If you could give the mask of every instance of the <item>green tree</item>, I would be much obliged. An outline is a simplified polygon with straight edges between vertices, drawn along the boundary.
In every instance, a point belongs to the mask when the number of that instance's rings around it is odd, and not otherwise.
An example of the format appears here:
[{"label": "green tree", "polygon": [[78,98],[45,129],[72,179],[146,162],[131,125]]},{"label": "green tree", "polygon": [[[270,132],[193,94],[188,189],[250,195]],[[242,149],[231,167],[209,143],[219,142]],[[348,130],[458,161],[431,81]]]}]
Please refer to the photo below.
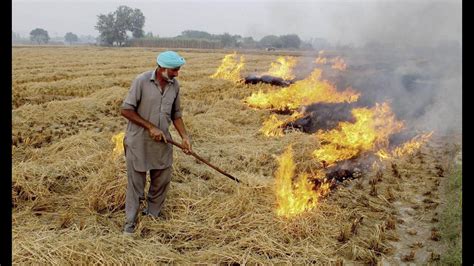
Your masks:
[{"label": "green tree", "polygon": [[301,44],[301,40],[298,35],[294,34],[289,34],[287,35],[281,35],[280,38],[282,45],[282,47],[287,48],[293,48],[297,49],[299,48]]},{"label": "green tree", "polygon": [[98,21],[95,27],[100,32],[100,41],[106,45],[113,46],[114,44],[121,46],[125,44],[128,38],[127,31],[133,32],[132,33],[133,38],[140,38],[144,36],[143,26],[145,22],[145,18],[142,12],[138,9],[133,9],[127,6],[118,6],[116,11],[106,15],[102,14],[98,15]]},{"label": "green tree", "polygon": [[130,31],[132,32],[132,36],[135,38],[140,38],[144,37],[144,33],[143,28],[145,22],[145,18],[142,12],[138,9],[134,9],[131,14],[130,21]]},{"label": "green tree", "polygon": [[66,42],[70,44],[75,43],[79,41],[79,39],[77,35],[71,32],[67,32],[69,33],[66,33],[64,38]]},{"label": "green tree", "polygon": [[44,43],[48,43],[50,39],[50,38],[47,31],[38,27],[30,32],[30,39],[32,42],[36,42],[39,44]]},{"label": "green tree", "polygon": [[100,14],[98,17],[98,22],[95,28],[100,32],[100,36],[99,36],[101,43],[105,43],[107,45],[111,46],[113,45],[116,38],[115,36],[117,35],[115,27],[115,17],[113,13],[106,14],[108,15]]},{"label": "green tree", "polygon": [[151,32],[147,32],[145,36],[145,38],[154,38],[154,36],[152,32],[150,31]]},{"label": "green tree", "polygon": [[16,42],[21,41],[22,38],[21,38],[20,34],[12,31],[12,42]]},{"label": "green tree", "polygon": [[115,12],[115,26],[114,24],[116,36],[115,34],[115,41],[119,44],[117,45],[122,46],[126,41],[128,37],[127,34],[127,29],[129,29],[131,25],[130,26],[131,22],[130,16],[133,11],[133,9],[127,6],[119,6]]},{"label": "green tree", "polygon": [[186,30],[182,32],[181,33],[181,37],[197,39],[213,39],[213,36],[209,33],[204,31],[190,30]]},{"label": "green tree", "polygon": [[220,41],[224,47],[239,47],[242,37],[239,35],[231,35],[228,33],[223,33],[225,34],[216,35],[212,35],[212,39]]},{"label": "green tree", "polygon": [[229,33],[225,33],[221,35],[220,38],[219,38],[224,47],[231,47],[235,45],[235,40]]},{"label": "green tree", "polygon": [[243,37],[241,41],[243,49],[244,48],[256,48],[257,46],[257,42],[251,37]]},{"label": "green tree", "polygon": [[310,41],[302,41],[300,47],[301,49],[308,50],[314,50],[314,49]]},{"label": "green tree", "polygon": [[262,47],[273,47],[280,48],[282,47],[282,43],[281,39],[277,36],[273,35],[266,35],[268,36],[264,36],[259,42]]}]

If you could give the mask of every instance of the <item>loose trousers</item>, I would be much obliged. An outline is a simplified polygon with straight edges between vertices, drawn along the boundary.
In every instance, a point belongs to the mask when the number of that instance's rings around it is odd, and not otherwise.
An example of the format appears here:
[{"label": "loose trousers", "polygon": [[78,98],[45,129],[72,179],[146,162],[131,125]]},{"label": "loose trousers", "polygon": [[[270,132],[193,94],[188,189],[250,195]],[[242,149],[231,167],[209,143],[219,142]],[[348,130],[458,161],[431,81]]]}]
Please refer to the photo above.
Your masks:
[{"label": "loose trousers", "polygon": [[[134,228],[140,207],[140,203],[144,200],[144,192],[146,181],[146,172],[141,172],[135,171],[131,159],[126,158],[128,183],[127,186],[125,207],[126,219],[125,227]],[[147,207],[146,212],[151,215],[157,217],[160,212],[168,190],[171,178],[171,165],[170,167],[163,169],[150,170],[150,186],[147,195]]]}]

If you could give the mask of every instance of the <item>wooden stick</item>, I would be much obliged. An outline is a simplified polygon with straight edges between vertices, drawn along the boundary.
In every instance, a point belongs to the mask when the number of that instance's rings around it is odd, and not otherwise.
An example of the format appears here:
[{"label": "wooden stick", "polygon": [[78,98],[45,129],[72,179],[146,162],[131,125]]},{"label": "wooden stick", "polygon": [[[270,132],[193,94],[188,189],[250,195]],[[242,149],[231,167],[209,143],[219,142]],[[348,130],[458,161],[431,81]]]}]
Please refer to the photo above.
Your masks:
[{"label": "wooden stick", "polygon": [[[192,151],[189,153],[197,159],[214,169],[222,174],[239,183],[240,183],[240,180],[237,178],[227,173],[215,166],[210,163],[206,160],[201,157]],[[167,139],[167,143],[168,142],[184,150],[184,147],[180,144],[170,139]]]}]

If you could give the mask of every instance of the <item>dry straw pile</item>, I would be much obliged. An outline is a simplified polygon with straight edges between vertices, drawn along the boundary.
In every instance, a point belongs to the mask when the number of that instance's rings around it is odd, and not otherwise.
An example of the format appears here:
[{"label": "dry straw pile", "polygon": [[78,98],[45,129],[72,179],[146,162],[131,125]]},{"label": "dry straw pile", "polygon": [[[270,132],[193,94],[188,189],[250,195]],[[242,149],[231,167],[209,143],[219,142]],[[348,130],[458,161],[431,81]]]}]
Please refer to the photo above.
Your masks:
[{"label": "dry straw pile", "polygon": [[[255,263],[264,264],[286,262],[301,264],[354,262],[359,263],[375,263],[391,253],[390,239],[397,239],[392,202],[401,191],[400,180],[387,167],[376,186],[368,184],[376,173],[371,173],[334,191],[313,210],[293,219],[280,218],[275,213],[276,204],[273,186],[273,174],[277,167],[276,159],[291,142],[299,171],[306,171],[312,167],[311,153],[315,146],[314,136],[296,132],[277,138],[267,138],[259,132],[262,123],[269,115],[269,111],[250,109],[241,100],[259,90],[269,90],[269,85],[248,86],[210,78],[219,65],[224,53],[181,51],[187,62],[180,73],[184,119],[194,144],[194,151],[214,164],[242,180],[245,184],[238,184],[174,148],[174,174],[164,209],[164,219],[140,218],[136,236],[132,239],[122,236],[126,182],[125,158],[113,156],[112,136],[125,130],[126,120],[119,115],[119,107],[127,92],[132,79],[141,72],[153,68],[158,49],[53,48],[13,48],[13,188],[13,263],[68,264],[153,264],[161,262],[186,263]],[[246,69],[264,72],[276,57],[270,55],[248,54],[246,58]],[[174,140],[180,140],[173,128]]]}]

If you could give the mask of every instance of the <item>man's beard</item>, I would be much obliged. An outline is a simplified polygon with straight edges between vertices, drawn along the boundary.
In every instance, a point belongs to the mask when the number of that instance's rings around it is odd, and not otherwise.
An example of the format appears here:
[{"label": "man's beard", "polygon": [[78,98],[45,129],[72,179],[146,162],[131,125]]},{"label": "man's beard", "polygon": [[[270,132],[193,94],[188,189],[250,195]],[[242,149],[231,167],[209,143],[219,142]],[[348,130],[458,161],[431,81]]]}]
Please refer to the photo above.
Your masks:
[{"label": "man's beard", "polygon": [[169,82],[173,79],[170,79],[166,70],[161,73],[161,74],[164,79],[168,82]]}]

